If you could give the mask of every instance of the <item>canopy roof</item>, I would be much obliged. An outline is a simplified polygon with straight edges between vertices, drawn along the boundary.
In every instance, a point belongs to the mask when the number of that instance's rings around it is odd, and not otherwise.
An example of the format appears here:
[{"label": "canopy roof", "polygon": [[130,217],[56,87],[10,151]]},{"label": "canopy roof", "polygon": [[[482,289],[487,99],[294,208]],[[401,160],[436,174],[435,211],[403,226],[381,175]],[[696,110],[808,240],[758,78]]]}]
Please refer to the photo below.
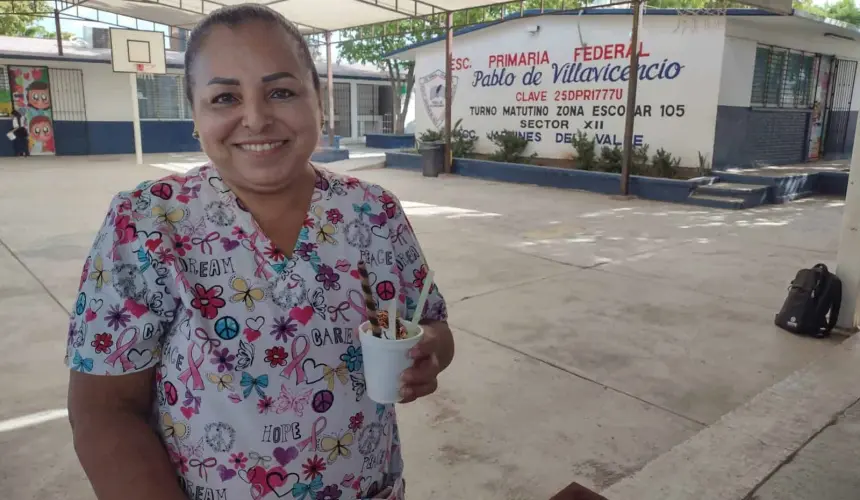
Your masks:
[{"label": "canopy roof", "polygon": [[250,3],[265,5],[279,12],[296,24],[306,33],[333,31],[371,24],[424,16],[484,6],[511,3],[510,0],[299,0],[80,0],[74,3],[62,2],[60,6],[91,8],[171,26],[191,28],[205,15],[223,6]]}]

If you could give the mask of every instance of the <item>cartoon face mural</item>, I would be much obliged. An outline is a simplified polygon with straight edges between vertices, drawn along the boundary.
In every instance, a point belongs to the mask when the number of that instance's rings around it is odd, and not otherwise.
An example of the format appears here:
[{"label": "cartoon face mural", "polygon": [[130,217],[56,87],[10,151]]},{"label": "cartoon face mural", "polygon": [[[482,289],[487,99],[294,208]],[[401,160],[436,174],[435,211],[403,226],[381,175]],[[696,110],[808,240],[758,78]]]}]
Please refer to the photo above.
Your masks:
[{"label": "cartoon face mural", "polygon": [[27,101],[29,106],[39,110],[45,110],[50,109],[51,105],[48,83],[43,81],[35,81],[27,87]]},{"label": "cartoon face mural", "polygon": [[54,134],[52,122],[50,119],[44,116],[36,116],[30,123],[29,127],[30,139],[34,146],[40,143],[42,144],[42,150],[49,151],[54,151]]},{"label": "cartoon face mural", "polygon": [[12,97],[12,105],[22,114],[30,132],[30,150],[32,155],[52,155],[56,153],[50,90],[50,72],[46,67],[10,66],[8,70]]}]

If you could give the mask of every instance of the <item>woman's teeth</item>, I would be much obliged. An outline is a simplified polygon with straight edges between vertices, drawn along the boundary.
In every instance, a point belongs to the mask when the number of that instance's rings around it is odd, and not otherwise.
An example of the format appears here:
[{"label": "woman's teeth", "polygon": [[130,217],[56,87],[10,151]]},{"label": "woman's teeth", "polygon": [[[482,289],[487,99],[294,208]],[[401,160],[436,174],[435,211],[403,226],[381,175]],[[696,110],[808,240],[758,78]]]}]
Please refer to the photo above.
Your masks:
[{"label": "woman's teeth", "polygon": [[244,150],[249,151],[256,152],[260,152],[270,150],[278,147],[284,144],[285,141],[278,141],[276,142],[265,143],[249,144],[240,144],[239,147]]}]

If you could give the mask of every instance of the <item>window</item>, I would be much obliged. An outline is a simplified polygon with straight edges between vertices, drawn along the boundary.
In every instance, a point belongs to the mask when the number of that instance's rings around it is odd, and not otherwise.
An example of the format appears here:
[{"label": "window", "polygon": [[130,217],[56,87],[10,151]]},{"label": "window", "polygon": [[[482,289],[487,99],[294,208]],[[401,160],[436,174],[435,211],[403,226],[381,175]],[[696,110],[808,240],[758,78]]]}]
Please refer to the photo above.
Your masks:
[{"label": "window", "polygon": [[159,75],[138,75],[137,79],[138,91],[138,100],[141,120],[192,120],[190,105],[185,97],[184,88],[184,75],[171,74]]},{"label": "window", "polygon": [[[333,95],[334,93],[334,134],[343,137],[351,137],[351,90],[350,83],[346,82],[334,82]],[[323,82],[321,86],[321,90],[323,98],[324,112],[324,119],[327,123],[329,116],[328,112],[329,108],[327,89],[327,83]],[[326,124],[323,130],[327,130],[327,124]]]},{"label": "window", "polygon": [[751,101],[752,106],[804,109],[812,108],[817,77],[815,70],[816,55],[778,47],[759,45],[756,51]]}]

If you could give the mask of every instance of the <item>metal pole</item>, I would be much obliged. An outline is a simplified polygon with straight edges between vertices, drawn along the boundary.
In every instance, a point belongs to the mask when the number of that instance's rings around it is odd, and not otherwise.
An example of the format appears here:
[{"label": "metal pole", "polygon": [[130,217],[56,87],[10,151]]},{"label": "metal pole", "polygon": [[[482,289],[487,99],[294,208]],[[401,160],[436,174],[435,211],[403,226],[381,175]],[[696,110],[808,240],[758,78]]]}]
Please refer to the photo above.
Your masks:
[{"label": "metal pole", "polygon": [[334,93],[333,70],[331,32],[327,31],[325,33],[327,72],[327,89],[328,111],[328,124],[327,131],[329,142],[329,146],[333,148],[335,146],[334,125],[335,116],[334,109]]},{"label": "metal pole", "polygon": [[129,73],[132,100],[133,122],[134,145],[137,165],[143,164],[142,141],[140,119],[138,95],[137,77],[138,77],[137,73]]},{"label": "metal pole", "polygon": [[55,9],[54,12],[55,25],[57,45],[58,49],[58,54],[63,57],[62,34],[61,30],[59,10]]},{"label": "metal pole", "polygon": [[453,86],[452,69],[453,65],[452,56],[453,34],[453,12],[448,11],[446,19],[446,42],[445,47],[446,53],[445,62],[446,66],[445,77],[445,172],[450,173],[452,170],[452,114]]},{"label": "metal pole", "polygon": [[631,39],[631,52],[629,62],[630,71],[629,75],[623,144],[621,187],[621,193],[626,197],[629,193],[629,179],[632,162],[635,106],[636,108],[636,95],[638,83],[639,55],[639,14],[642,0],[632,0],[631,4],[633,17]]}]

